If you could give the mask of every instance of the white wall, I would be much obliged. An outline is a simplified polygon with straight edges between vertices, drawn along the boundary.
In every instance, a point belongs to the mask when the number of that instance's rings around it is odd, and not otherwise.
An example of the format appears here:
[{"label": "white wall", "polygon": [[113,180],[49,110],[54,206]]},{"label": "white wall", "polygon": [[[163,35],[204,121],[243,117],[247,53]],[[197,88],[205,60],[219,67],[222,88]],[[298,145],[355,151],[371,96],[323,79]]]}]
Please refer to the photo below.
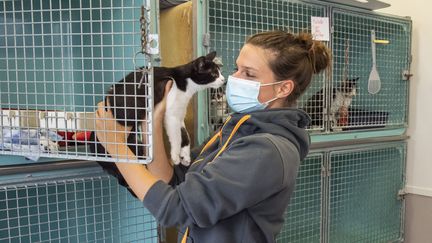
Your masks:
[{"label": "white wall", "polygon": [[431,15],[432,3],[430,0],[383,0],[393,6],[378,11],[401,16],[410,16],[413,22],[412,49],[413,59],[411,71],[414,75],[411,81],[409,116],[409,125],[408,134],[410,137],[408,144],[407,179],[407,188],[408,192],[432,197],[432,61],[432,29],[431,31],[432,19]]}]

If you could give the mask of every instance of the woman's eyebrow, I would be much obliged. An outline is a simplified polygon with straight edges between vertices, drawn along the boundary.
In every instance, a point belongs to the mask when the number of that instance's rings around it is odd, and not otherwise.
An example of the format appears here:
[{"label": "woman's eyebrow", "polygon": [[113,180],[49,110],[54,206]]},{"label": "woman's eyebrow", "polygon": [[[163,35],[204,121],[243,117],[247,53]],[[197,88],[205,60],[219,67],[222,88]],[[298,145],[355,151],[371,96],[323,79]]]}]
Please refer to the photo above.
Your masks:
[{"label": "woman's eyebrow", "polygon": [[246,69],[247,71],[251,70],[249,71],[257,71],[257,69],[249,66],[241,66],[237,65],[237,67],[242,67],[242,69]]}]

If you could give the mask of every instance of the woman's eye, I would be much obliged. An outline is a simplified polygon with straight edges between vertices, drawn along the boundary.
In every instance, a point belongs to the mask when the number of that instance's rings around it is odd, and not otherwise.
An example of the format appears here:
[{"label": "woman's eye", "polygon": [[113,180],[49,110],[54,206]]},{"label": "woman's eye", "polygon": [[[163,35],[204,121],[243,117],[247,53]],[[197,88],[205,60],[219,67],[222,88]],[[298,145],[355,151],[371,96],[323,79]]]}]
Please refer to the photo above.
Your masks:
[{"label": "woman's eye", "polygon": [[255,78],[255,76],[249,73],[246,73],[246,76],[249,78]]}]

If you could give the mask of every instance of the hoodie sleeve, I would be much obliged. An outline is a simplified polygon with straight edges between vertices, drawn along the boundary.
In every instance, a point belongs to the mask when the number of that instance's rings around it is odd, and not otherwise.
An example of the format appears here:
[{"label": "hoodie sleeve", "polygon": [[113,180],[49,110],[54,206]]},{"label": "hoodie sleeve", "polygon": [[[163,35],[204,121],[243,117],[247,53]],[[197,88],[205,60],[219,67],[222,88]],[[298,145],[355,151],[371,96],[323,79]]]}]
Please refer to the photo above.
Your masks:
[{"label": "hoodie sleeve", "polygon": [[[187,172],[190,166],[185,166],[181,164],[177,165],[173,165],[173,175],[168,183],[170,186],[175,187],[179,184],[185,180],[185,175]],[[203,142],[200,146],[192,148],[190,152],[191,160],[192,161],[194,161],[199,155],[201,151],[205,145],[210,139],[210,137]]]},{"label": "hoodie sleeve", "polygon": [[[162,225],[170,226],[174,225],[187,226],[193,224],[203,227],[212,226],[220,220],[231,216],[261,201],[282,189],[287,181],[285,177],[289,173],[285,172],[287,166],[282,162],[288,158],[282,159],[280,150],[267,136],[253,135],[235,141],[215,160],[204,167],[203,171],[187,173],[184,182],[173,188],[161,181],[152,186],[144,199],[144,205]],[[291,159],[299,160],[298,152],[293,146],[289,146],[284,154],[292,154]],[[293,164],[298,165],[298,161],[293,161]]]}]

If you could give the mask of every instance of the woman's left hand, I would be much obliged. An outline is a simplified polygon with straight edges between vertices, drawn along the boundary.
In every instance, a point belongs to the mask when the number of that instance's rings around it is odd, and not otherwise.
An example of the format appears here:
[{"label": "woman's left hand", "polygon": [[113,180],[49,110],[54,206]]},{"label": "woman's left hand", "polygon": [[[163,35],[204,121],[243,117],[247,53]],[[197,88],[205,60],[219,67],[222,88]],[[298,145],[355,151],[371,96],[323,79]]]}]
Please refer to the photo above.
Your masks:
[{"label": "woman's left hand", "polygon": [[117,122],[113,115],[111,111],[109,102],[107,101],[107,108],[105,105],[103,100],[102,102],[98,103],[98,108],[96,112],[96,130],[95,128],[96,135],[99,141],[105,148],[112,145],[116,146],[123,145],[127,142],[127,138],[133,126],[127,127],[123,126]]}]

